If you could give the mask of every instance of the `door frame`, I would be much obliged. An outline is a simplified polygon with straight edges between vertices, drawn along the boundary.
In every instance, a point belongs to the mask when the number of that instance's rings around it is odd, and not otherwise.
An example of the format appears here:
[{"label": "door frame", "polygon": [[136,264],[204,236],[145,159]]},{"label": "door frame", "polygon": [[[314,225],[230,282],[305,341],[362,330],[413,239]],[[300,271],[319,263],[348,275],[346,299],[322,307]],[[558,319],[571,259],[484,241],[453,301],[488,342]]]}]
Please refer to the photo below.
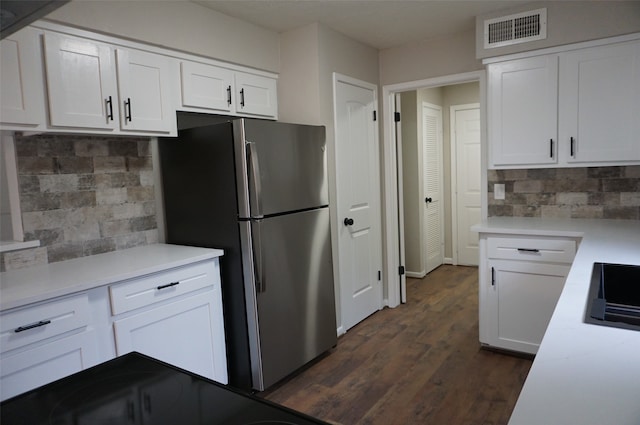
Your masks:
[{"label": "door frame", "polygon": [[[395,109],[395,94],[400,92],[472,82],[479,82],[480,90],[480,110],[481,122],[486,123],[486,74],[484,70],[475,71],[382,86],[383,128],[383,205],[382,212],[383,218],[384,270],[387,287],[387,299],[389,307],[397,307],[401,302],[401,277],[398,271],[404,262],[397,245],[400,240],[400,234],[404,230],[399,228],[398,206],[402,204],[402,198],[403,194],[398,191],[398,142],[396,138],[394,117]],[[481,215],[483,220],[487,218],[487,178],[486,173],[482,173]],[[487,170],[486,154],[487,148],[486,124],[481,130],[481,170]]]},{"label": "door frame", "polygon": [[[458,169],[456,160],[458,151],[457,140],[457,133],[456,135],[456,139],[450,138],[450,158],[451,162],[450,166],[451,172],[451,215],[452,237],[452,265],[458,265],[458,223],[456,211],[457,211],[457,175]],[[480,103],[473,103],[467,104],[450,105],[450,128],[454,130],[456,123],[456,117],[455,113],[458,111],[472,109],[480,109]]]}]

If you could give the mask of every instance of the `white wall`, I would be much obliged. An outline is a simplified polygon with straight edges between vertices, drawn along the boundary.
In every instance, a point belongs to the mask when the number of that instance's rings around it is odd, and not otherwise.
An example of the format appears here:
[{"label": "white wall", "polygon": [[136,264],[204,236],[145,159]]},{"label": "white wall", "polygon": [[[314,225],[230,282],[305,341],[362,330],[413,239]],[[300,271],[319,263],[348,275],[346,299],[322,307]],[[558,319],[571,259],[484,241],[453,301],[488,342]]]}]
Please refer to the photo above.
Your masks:
[{"label": "white wall", "polygon": [[47,19],[81,28],[188,52],[260,69],[276,72],[280,72],[279,38],[277,33],[217,12],[191,2],[170,0],[164,1],[72,1],[47,15]]},{"label": "white wall", "polygon": [[[632,33],[640,31],[640,1],[541,1],[514,8],[509,8],[493,13],[480,16],[476,18],[476,57],[481,58],[496,56],[597,39]],[[483,42],[484,20],[516,13],[543,8],[547,8],[547,39],[508,46],[488,49],[484,49]]]},{"label": "white wall", "polygon": [[381,50],[379,54],[380,78],[380,85],[387,85],[421,80],[429,78],[468,72],[484,69],[481,62],[475,58],[475,31],[469,31],[450,36],[417,42],[397,47]]}]

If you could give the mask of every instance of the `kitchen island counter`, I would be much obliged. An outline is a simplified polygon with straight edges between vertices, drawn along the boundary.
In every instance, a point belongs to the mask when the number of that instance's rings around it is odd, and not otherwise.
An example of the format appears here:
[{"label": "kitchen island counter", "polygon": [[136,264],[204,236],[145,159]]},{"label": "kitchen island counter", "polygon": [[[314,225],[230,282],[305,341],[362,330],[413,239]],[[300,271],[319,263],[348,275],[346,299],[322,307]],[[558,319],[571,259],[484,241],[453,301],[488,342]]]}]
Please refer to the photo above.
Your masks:
[{"label": "kitchen island counter", "polygon": [[584,323],[593,263],[598,262],[640,265],[640,220],[547,219],[494,217],[472,227],[474,231],[493,234],[551,236],[581,238],[579,248],[550,322],[510,420],[509,425],[550,424],[595,424],[639,425],[640,421],[640,332]]},{"label": "kitchen island counter", "polygon": [[223,250],[164,244],[154,244],[100,254],[39,266],[0,273],[0,312],[30,304],[95,288],[115,282],[121,281],[142,275],[151,274],[172,267],[179,267],[197,261],[202,261],[222,256]]}]

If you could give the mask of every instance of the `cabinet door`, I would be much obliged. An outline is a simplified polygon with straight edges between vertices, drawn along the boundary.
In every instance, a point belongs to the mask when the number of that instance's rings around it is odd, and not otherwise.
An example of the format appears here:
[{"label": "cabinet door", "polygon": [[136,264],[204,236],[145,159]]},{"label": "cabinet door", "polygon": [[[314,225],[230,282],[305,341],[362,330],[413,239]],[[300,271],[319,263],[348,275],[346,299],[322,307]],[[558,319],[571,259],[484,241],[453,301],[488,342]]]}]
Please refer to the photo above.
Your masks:
[{"label": "cabinet door", "polygon": [[216,290],[201,293],[195,296],[147,310],[122,319],[116,320],[114,324],[117,356],[133,351],[142,353],[222,383],[227,383],[226,359],[220,293]]},{"label": "cabinet door", "polygon": [[597,47],[570,52],[561,56],[560,69],[560,135],[563,146],[562,154],[569,163],[605,162],[609,161],[624,162],[640,160],[640,144],[638,137],[640,130],[640,42],[636,41],[629,43]]},{"label": "cabinet door", "polygon": [[27,350],[4,353],[0,359],[0,391],[2,400],[6,399],[62,378],[92,366],[98,363],[97,359],[96,344],[94,333],[90,331],[86,331],[47,343],[38,344]]},{"label": "cabinet door", "polygon": [[31,28],[27,27],[3,39],[0,44],[0,123],[24,125],[33,127],[45,124],[44,105],[44,96],[42,66],[39,43],[38,32]]},{"label": "cabinet door", "polygon": [[108,45],[69,36],[45,33],[44,38],[45,44],[46,76],[49,98],[49,109],[50,125],[55,126],[90,128],[105,130],[113,130],[119,126],[114,118],[117,114],[117,99],[115,65],[112,51]]},{"label": "cabinet door", "polygon": [[116,49],[116,56],[117,60],[120,121],[122,130],[169,132],[175,127],[175,113],[172,109],[171,94],[170,64],[169,58],[150,53],[134,50]]},{"label": "cabinet door", "polygon": [[240,114],[254,115],[277,118],[277,88],[275,79],[241,72],[236,72],[235,76],[236,100],[236,111]]},{"label": "cabinet door", "polygon": [[554,55],[490,64],[488,68],[489,81],[488,98],[490,158],[491,166],[532,165],[553,164],[557,162],[557,140],[558,58]]},{"label": "cabinet door", "polygon": [[488,329],[489,345],[510,350],[535,354],[541,342],[562,290],[570,267],[563,265],[554,265],[530,262],[502,261],[496,260],[488,262],[488,283],[484,289],[487,293]]},{"label": "cabinet door", "polygon": [[182,61],[181,69],[182,106],[206,109],[217,111],[231,112],[233,103],[232,95],[233,91],[233,72],[230,70],[209,65],[192,62]]}]

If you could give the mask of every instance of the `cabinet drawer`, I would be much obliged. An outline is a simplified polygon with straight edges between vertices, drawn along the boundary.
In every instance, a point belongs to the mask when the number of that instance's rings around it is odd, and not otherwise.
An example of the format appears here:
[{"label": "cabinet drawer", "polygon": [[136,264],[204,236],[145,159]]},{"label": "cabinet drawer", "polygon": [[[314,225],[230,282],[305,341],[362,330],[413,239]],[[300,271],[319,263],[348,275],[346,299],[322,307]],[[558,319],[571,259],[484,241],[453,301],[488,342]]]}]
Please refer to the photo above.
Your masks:
[{"label": "cabinet drawer", "polygon": [[5,352],[77,329],[88,326],[90,317],[88,293],[54,300],[42,304],[8,312],[0,316],[0,352]]},{"label": "cabinet drawer", "polygon": [[154,303],[169,299],[210,286],[215,284],[215,262],[203,262],[165,271],[115,284],[109,287],[112,314],[115,315],[150,305]]},{"label": "cabinet drawer", "polygon": [[576,241],[567,239],[550,239],[520,238],[490,237],[487,240],[488,258],[533,261],[544,262],[567,263],[572,263],[575,256],[576,248]]}]

